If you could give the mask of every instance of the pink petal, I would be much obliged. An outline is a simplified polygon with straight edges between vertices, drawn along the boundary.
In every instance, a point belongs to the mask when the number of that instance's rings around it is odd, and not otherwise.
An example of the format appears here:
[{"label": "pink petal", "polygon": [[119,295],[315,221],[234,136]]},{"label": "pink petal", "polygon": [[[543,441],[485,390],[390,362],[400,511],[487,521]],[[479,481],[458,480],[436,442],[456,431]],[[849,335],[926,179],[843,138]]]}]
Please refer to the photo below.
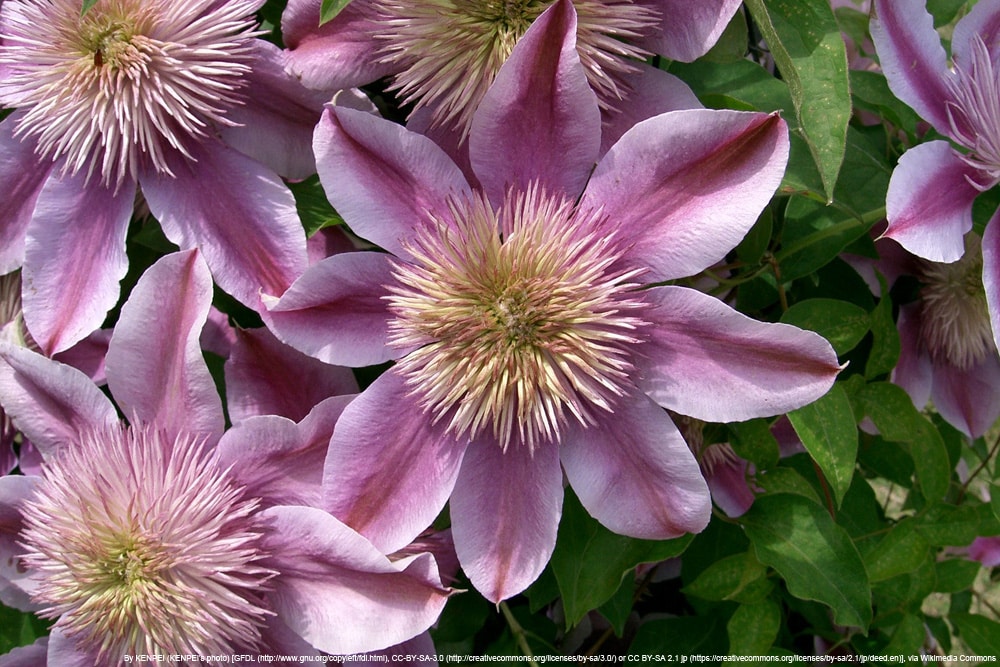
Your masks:
[{"label": "pink petal", "polygon": [[979,191],[969,183],[969,179],[981,180],[977,170],[969,166],[946,141],[932,141],[914,147],[903,153],[891,177],[887,194],[886,209],[889,224],[884,236],[893,239],[911,253],[932,261],[948,263],[956,261],[964,252],[963,236],[972,228],[972,204]]},{"label": "pink petal", "polygon": [[651,267],[653,273],[644,277],[649,280],[665,280],[692,275],[721,260],[746,234],[780,183],[788,155],[787,126],[777,115],[699,109],[670,112],[639,123],[623,135],[598,164],[580,204],[603,210],[631,243],[628,260],[635,265]]},{"label": "pink petal", "polygon": [[0,123],[0,198],[4,203],[0,225],[0,274],[8,273],[21,266],[24,260],[25,238],[38,196],[52,169],[51,163],[46,160],[39,160],[32,143],[12,137],[16,122],[21,114],[15,113]]},{"label": "pink petal", "polygon": [[994,424],[1000,416],[1000,361],[995,352],[981,362],[965,370],[943,363],[935,364],[931,399],[935,408],[945,420],[970,437],[977,438],[985,434]]},{"label": "pink petal", "polygon": [[245,91],[247,102],[230,110],[227,117],[239,125],[222,127],[219,135],[228,145],[262,163],[284,177],[294,180],[302,180],[316,172],[311,146],[313,131],[322,111],[323,105],[331,95],[308,90],[295,78],[285,71],[281,49],[267,42],[257,39],[258,56],[252,63],[253,68],[247,79],[249,84]]},{"label": "pink petal", "polygon": [[532,452],[527,446],[514,444],[505,451],[494,441],[484,438],[468,448],[450,503],[453,536],[458,557],[464,571],[478,591],[491,602],[497,603],[523,591],[541,574],[554,549],[563,496],[562,479],[558,446],[554,443],[545,443]]},{"label": "pink petal", "polygon": [[64,633],[61,626],[57,623],[50,632],[48,646],[48,665],[57,665],[61,667],[92,667],[97,664],[96,655],[78,649],[75,641]]},{"label": "pink petal", "polygon": [[248,306],[257,308],[260,292],[279,296],[306,268],[305,234],[298,216],[292,194],[276,174],[259,163],[220,143],[206,142],[193,150],[197,162],[178,159],[171,165],[176,177],[150,172],[139,179],[152,214],[160,221],[165,235],[182,249],[198,247],[220,287]]},{"label": "pink petal", "polygon": [[224,359],[230,356],[232,347],[236,342],[236,331],[229,322],[229,316],[216,308],[212,306],[209,311],[207,320],[200,337],[200,344],[203,350],[210,352]]},{"label": "pink petal", "polygon": [[0,604],[23,611],[36,611],[40,606],[30,601],[30,591],[34,588],[28,572],[20,564],[20,556],[25,549],[19,545],[21,531],[23,527],[21,504],[32,496],[36,485],[42,480],[38,477],[19,475],[2,475],[0,479]]},{"label": "pink petal", "polygon": [[319,176],[330,201],[355,233],[398,256],[408,256],[402,244],[427,220],[427,212],[446,213],[449,197],[468,197],[470,189],[461,171],[443,150],[426,137],[369,113],[341,107],[328,107],[315,131],[314,146]]},{"label": "pink petal", "polygon": [[155,425],[174,438],[183,433],[205,435],[213,442],[223,433],[224,421],[221,400],[200,348],[200,332],[206,321],[213,294],[212,280],[207,267],[196,249],[166,255],[145,271],[124,305],[109,346],[106,362],[109,388],[126,417]]},{"label": "pink petal", "polygon": [[932,17],[925,7],[926,0],[876,0],[870,29],[883,71],[894,94],[942,133],[947,134],[950,128],[947,105],[954,99],[946,82],[953,76],[947,67],[947,57],[938,34],[934,27]]},{"label": "pink petal", "polygon": [[385,286],[393,281],[389,255],[373,252],[351,252],[332,256],[314,265],[278,300],[263,314],[269,329],[283,342],[325,363],[356,367],[382,363],[397,356],[397,352],[388,347],[388,322],[391,316],[387,308]]},{"label": "pink petal", "polygon": [[932,363],[921,342],[920,323],[920,310],[918,305],[905,305],[900,308],[897,323],[901,345],[899,358],[891,376],[891,380],[906,391],[918,409],[923,409],[930,398],[933,373]]},{"label": "pink petal", "polygon": [[39,667],[49,664],[47,661],[49,637],[45,636],[37,639],[33,644],[13,648],[10,652],[0,657],[0,664],[3,667]]},{"label": "pink petal", "polygon": [[112,332],[111,330],[102,329],[94,332],[70,348],[51,357],[56,360],[74,367],[82,371],[94,382],[99,385],[106,385],[106,378],[105,359]]},{"label": "pink petal", "polygon": [[739,313],[717,299],[688,288],[665,286],[646,291],[647,300],[656,307],[643,315],[652,325],[646,333],[651,337],[638,358],[641,388],[657,403],[681,414],[712,422],[738,421],[783,413],[816,400],[828,391],[840,370],[836,355],[828,342],[818,334],[785,324],[759,322]]},{"label": "pink petal", "polygon": [[380,549],[390,552],[403,548],[433,522],[451,495],[467,444],[447,434],[443,423],[433,424],[408,391],[402,378],[390,369],[384,373],[345,409],[336,426],[325,467],[323,487],[325,507],[334,515],[369,539]]},{"label": "pink petal", "polygon": [[118,193],[95,182],[87,183],[85,173],[76,176],[50,177],[39,196],[27,236],[22,282],[23,308],[25,324],[40,347],[48,355],[67,349],[101,326],[108,312],[118,300],[120,291],[119,282],[125,275],[129,264],[125,251],[125,239],[135,200],[135,183],[125,181]]},{"label": "pink petal", "polygon": [[386,662],[387,660],[380,657],[385,656],[390,663],[397,664],[424,665],[426,667],[439,664],[437,660],[438,655],[432,639],[429,633],[425,632],[411,639],[383,650],[371,652],[372,657],[371,662]]},{"label": "pink petal", "polygon": [[639,122],[670,111],[704,108],[688,85],[678,78],[660,69],[641,63],[637,63],[638,72],[629,79],[630,92],[626,103],[614,112],[605,113],[603,117],[601,148],[602,156],[630,129]]},{"label": "pink petal", "polygon": [[289,0],[282,16],[281,24],[283,40],[289,49],[286,53],[286,68],[309,88],[332,91],[366,84],[391,73],[391,66],[380,63],[375,53],[381,46],[377,37],[379,28],[372,20],[372,0],[355,0],[346,6],[336,18],[320,26],[320,0]]},{"label": "pink petal", "polygon": [[706,475],[706,480],[711,493],[712,500],[728,516],[732,518],[740,517],[748,511],[754,502],[755,496],[747,482],[747,475],[748,463],[742,460],[738,463],[734,462],[724,462],[717,464],[711,472]]},{"label": "pink petal", "polygon": [[76,444],[84,433],[118,424],[119,419],[112,403],[86,375],[74,368],[46,358],[29,350],[0,343],[0,403],[16,425],[46,457],[53,455],[58,447]]},{"label": "pink petal", "polygon": [[236,424],[222,436],[217,449],[220,465],[224,467],[232,466],[231,475],[245,488],[248,496],[260,498],[265,506],[280,505],[319,506],[321,502],[323,469],[334,427],[341,413],[352,397],[340,396],[327,399],[316,406],[299,425],[286,418],[272,415],[254,416]]},{"label": "pink petal", "polygon": [[642,539],[670,539],[689,532],[700,532],[707,524],[712,510],[709,491],[696,460],[667,413],[639,392],[621,397],[612,415],[606,415],[598,425],[585,428],[575,424],[565,438],[562,447],[562,462],[570,483],[583,505],[593,517],[614,532]]},{"label": "pink petal", "polygon": [[969,558],[973,560],[978,561],[985,567],[995,567],[1000,565],[1000,537],[977,537],[972,543],[969,548]]},{"label": "pink petal", "polygon": [[231,357],[224,366],[230,419],[235,423],[254,415],[281,415],[297,422],[305,417],[313,406],[331,396],[357,393],[359,389],[353,373],[347,368],[327,364],[308,356],[280,342],[266,329],[238,330]]},{"label": "pink petal", "polygon": [[991,56],[995,59],[998,54],[996,50],[1000,35],[1000,0],[981,0],[974,4],[969,13],[960,19],[956,25],[952,35],[951,48],[953,58],[960,63],[969,63],[971,58],[973,36],[977,34],[987,47]]},{"label": "pink petal", "polygon": [[264,548],[274,555],[273,564],[281,573],[273,581],[275,591],[269,596],[274,610],[291,629],[316,648],[332,654],[350,654],[381,649],[404,641],[424,631],[436,621],[450,593],[440,582],[433,559],[428,553],[392,563],[368,541],[321,510],[308,507],[279,506],[265,510],[261,515],[272,527],[264,536]]},{"label": "pink petal", "polygon": [[536,19],[518,42],[483,99],[472,121],[469,138],[469,149],[473,169],[495,206],[502,201],[507,188],[526,190],[529,183],[539,181],[551,192],[563,192],[573,199],[583,190],[600,148],[600,113],[596,97],[587,80],[576,46],[576,13],[570,0],[559,0]]},{"label": "pink petal", "polygon": [[1000,211],[998,211],[987,225],[983,235],[982,245],[983,259],[983,281],[994,337],[994,341],[1000,350]]},{"label": "pink petal", "polygon": [[701,0],[694,2],[687,0],[651,0],[645,3],[658,10],[660,18],[659,29],[643,43],[651,50],[670,59],[686,62],[692,61],[703,55],[715,44],[741,4],[741,0]]}]

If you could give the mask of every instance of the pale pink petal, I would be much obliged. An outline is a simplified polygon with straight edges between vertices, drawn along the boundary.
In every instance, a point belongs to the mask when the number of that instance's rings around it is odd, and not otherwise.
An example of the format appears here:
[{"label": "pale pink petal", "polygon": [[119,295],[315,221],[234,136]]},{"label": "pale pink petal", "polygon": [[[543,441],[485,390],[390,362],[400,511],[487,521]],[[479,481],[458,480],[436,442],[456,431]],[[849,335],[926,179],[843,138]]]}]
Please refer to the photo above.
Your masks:
[{"label": "pale pink petal", "polygon": [[829,343],[818,334],[785,324],[759,322],[740,313],[719,300],[691,289],[665,286],[646,291],[647,301],[656,305],[643,316],[652,323],[646,333],[650,337],[637,359],[640,387],[659,404],[681,414],[712,422],[738,421],[783,413],[816,400],[828,391],[840,370],[836,355]]},{"label": "pale pink petal", "polygon": [[552,555],[561,512],[563,489],[558,446],[554,443],[544,443],[533,451],[526,446],[515,444],[504,451],[497,442],[483,437],[467,450],[450,502],[452,532],[458,557],[464,571],[478,591],[491,602],[497,603],[523,591],[539,576]]},{"label": "pale pink petal", "polygon": [[0,657],[0,667],[41,667],[48,664],[47,661],[49,637],[45,636],[37,639],[33,644],[13,648],[10,652]]},{"label": "pale pink petal", "polygon": [[660,21],[659,29],[643,43],[647,48],[670,59],[686,62],[692,61],[703,55],[714,45],[741,4],[741,0],[700,0],[696,2],[689,0],[650,0],[644,3],[658,10]]},{"label": "pale pink petal", "polygon": [[886,203],[886,211],[889,224],[884,236],[893,239],[911,253],[932,261],[948,263],[956,261],[964,252],[963,236],[972,228],[972,204],[979,191],[968,180],[977,178],[979,172],[967,164],[946,141],[932,141],[911,148],[902,155],[890,179]]},{"label": "pale pink petal", "polygon": [[384,286],[393,282],[389,255],[373,252],[351,252],[332,256],[314,265],[278,300],[263,314],[269,329],[283,342],[325,363],[356,367],[382,363],[397,356],[398,352],[388,347],[388,322],[391,316],[384,298],[387,294]]},{"label": "pale pink petal", "polygon": [[117,192],[94,182],[88,184],[84,174],[59,178],[53,175],[41,190],[27,234],[22,283],[23,312],[26,326],[43,351],[49,355],[67,349],[100,327],[108,312],[118,300],[120,291],[119,282],[127,273],[128,261],[125,251],[125,239],[134,204],[135,186],[134,182],[125,182]]},{"label": "pale pink petal", "polygon": [[219,286],[243,303],[255,309],[259,303],[259,292],[279,296],[306,268],[306,239],[291,192],[276,174],[261,164],[220,143],[206,141],[193,150],[196,161],[176,160],[172,167],[177,178],[157,173],[147,173],[139,179],[151,211],[160,222],[166,236],[182,249],[199,248]]},{"label": "pale pink petal", "polygon": [[392,563],[369,542],[322,510],[306,507],[279,506],[267,509],[261,515],[272,527],[264,536],[264,548],[274,555],[273,564],[282,573],[272,581],[274,590],[269,596],[273,609],[291,629],[313,646],[328,653],[349,654],[381,649],[397,644],[425,631],[438,618],[450,593],[440,582],[433,558],[427,553]]},{"label": "pale pink petal", "polygon": [[196,249],[166,255],[145,271],[124,305],[109,346],[106,361],[109,388],[126,417],[155,425],[173,438],[185,433],[202,435],[213,441],[223,434],[224,420],[221,400],[200,348],[200,334],[207,317],[213,294],[212,280],[207,267]]},{"label": "pale pink petal", "polygon": [[692,275],[721,260],[746,234],[780,183],[788,157],[787,126],[777,115],[699,109],[670,112],[641,122],[625,133],[600,161],[582,198],[581,205],[602,209],[631,245],[626,259],[634,265],[650,267],[653,271],[644,278],[659,281]]},{"label": "pale pink petal", "polygon": [[469,138],[469,148],[472,166],[490,199],[496,204],[503,200],[507,188],[526,190],[529,183],[538,181],[551,192],[563,192],[573,200],[583,190],[600,148],[600,114],[596,95],[589,84],[576,47],[576,13],[570,0],[559,0],[537,18],[516,45],[484,97],[472,120]]},{"label": "pale pink petal", "polygon": [[970,437],[977,438],[985,434],[994,424],[1000,416],[1000,360],[995,351],[992,355],[972,367],[963,370],[949,364],[939,363],[934,365],[933,383],[930,397],[935,408],[945,420]]},{"label": "pale pink petal", "polygon": [[230,146],[264,164],[285,178],[301,180],[316,172],[311,148],[313,131],[320,117],[324,103],[329,101],[330,94],[308,90],[295,78],[285,71],[282,52],[275,45],[257,39],[258,54],[253,63],[253,69],[247,78],[248,84],[245,90],[247,102],[231,109],[226,117],[238,125],[222,127],[220,137]]},{"label": "pale pink petal", "polygon": [[[20,504],[31,497],[37,484],[42,480],[38,477],[19,475],[2,475],[0,479],[0,604],[23,611],[36,611],[40,606],[31,602],[30,592],[34,587],[30,578],[30,572],[20,565],[20,556],[25,549],[18,544],[23,524]],[[4,664],[0,657],[0,665]]]},{"label": "pale pink petal", "polygon": [[51,357],[56,360],[74,367],[82,371],[94,382],[99,385],[106,385],[106,377],[105,360],[112,331],[107,329],[102,329],[92,333],[72,347]]},{"label": "pale pink petal", "polygon": [[297,421],[305,417],[314,405],[331,396],[357,393],[359,389],[353,374],[348,368],[327,364],[304,354],[280,342],[266,329],[237,330],[231,356],[224,367],[230,420],[235,423],[254,415],[279,415]]},{"label": "pale pink petal", "polygon": [[985,229],[982,242],[983,264],[983,280],[995,343],[1000,350],[1000,211],[997,211]]},{"label": "pale pink petal", "polygon": [[954,60],[959,63],[966,64],[971,61],[973,36],[977,35],[987,47],[991,56],[995,59],[998,54],[997,47],[1000,40],[1000,0],[979,0],[964,17],[959,20],[952,34],[951,49]]},{"label": "pale pink petal", "polygon": [[897,326],[900,338],[900,354],[896,365],[891,374],[891,380],[905,390],[917,408],[922,410],[930,398],[933,374],[932,363],[921,342],[919,306],[905,304],[899,311]]},{"label": "pale pink petal", "polygon": [[328,107],[315,131],[314,148],[320,180],[332,204],[355,233],[398,256],[408,256],[402,244],[427,222],[427,212],[446,213],[449,197],[468,197],[470,189],[461,171],[442,149],[429,138],[366,112],[339,107]]},{"label": "pale pink petal", "polygon": [[874,44],[889,85],[896,96],[912,108],[940,132],[945,134],[949,132],[950,124],[947,106],[953,99],[947,81],[954,75],[948,70],[946,54],[939,35],[933,26],[933,18],[925,7],[926,0],[876,0],[870,28]]},{"label": "pale pink petal", "polygon": [[209,311],[208,318],[200,336],[200,344],[203,350],[210,352],[224,359],[230,356],[231,350],[236,341],[236,329],[230,324],[228,315],[213,306]]},{"label": "pale pink petal", "polygon": [[612,414],[601,415],[598,424],[586,428],[574,423],[562,444],[562,462],[570,483],[583,505],[593,517],[614,532],[642,539],[670,539],[689,532],[700,532],[707,524],[712,510],[709,491],[697,462],[667,413],[639,391],[620,398]]},{"label": "pale pink petal", "polygon": [[1000,566],[1000,537],[977,537],[972,543],[969,548],[969,558],[980,562],[984,567],[995,567]]},{"label": "pale pink petal", "polygon": [[372,21],[372,0],[355,0],[346,6],[336,18],[320,26],[320,0],[289,0],[281,21],[283,40],[289,49],[286,53],[286,67],[308,87],[330,91],[362,85],[376,80],[391,73],[391,65],[380,63],[375,54],[382,44],[378,38],[379,26]]},{"label": "pale pink petal", "polygon": [[347,235],[342,226],[325,227],[319,230],[310,237],[307,242],[307,249],[310,266],[332,255],[347,252],[355,251],[359,249],[352,239]]},{"label": "pale pink petal", "polygon": [[16,425],[46,457],[53,455],[58,447],[75,444],[80,440],[81,434],[108,427],[120,421],[112,403],[88,377],[76,369],[44,357],[27,349],[0,343],[0,403]]},{"label": "pale pink petal", "polygon": [[40,192],[52,169],[51,163],[46,160],[40,160],[34,152],[34,144],[29,141],[22,141],[12,136],[19,114],[15,113],[0,123],[0,199],[4,204],[0,218],[0,274],[8,273],[21,266],[24,259],[25,236]]},{"label": "pale pink petal", "polygon": [[431,424],[431,419],[419,406],[417,399],[409,395],[403,379],[391,369],[384,373],[345,409],[336,426],[324,472],[324,506],[334,515],[369,539],[387,553],[405,546],[431,524],[446,503],[453,489],[467,444],[446,433],[444,423]]},{"label": "pale pink petal", "polygon": [[230,474],[244,487],[248,496],[259,498],[265,506],[280,505],[320,506],[322,498],[322,483],[324,464],[335,424],[341,413],[352,397],[338,396],[327,399],[316,406],[299,425],[286,418],[272,415],[254,416],[236,424],[223,435],[219,442],[217,451],[221,467],[232,466]]},{"label": "pale pink petal", "polygon": [[601,150],[602,156],[630,129],[639,122],[669,111],[704,108],[688,85],[678,78],[658,68],[652,67],[644,63],[637,63],[638,72],[628,78],[628,83],[630,90],[626,103],[616,110],[607,112],[603,116]]},{"label": "pale pink petal", "polygon": [[735,518],[740,517],[749,510],[753,503],[755,498],[754,494],[747,482],[748,462],[741,460],[737,462],[722,462],[715,465],[711,472],[706,475],[706,480],[711,493],[712,500],[728,517]]},{"label": "pale pink petal", "polygon": [[433,123],[436,112],[436,106],[432,103],[428,103],[410,113],[406,123],[407,128],[431,138],[461,169],[469,184],[474,188],[480,188],[479,181],[473,170],[469,153],[469,141],[462,134],[446,125],[438,125]]},{"label": "pale pink petal", "polygon": [[97,664],[96,655],[77,648],[76,642],[63,632],[61,626],[57,623],[50,632],[48,646],[48,660],[47,664],[51,667],[92,667]]},{"label": "pale pink petal", "polygon": [[409,640],[383,650],[371,652],[370,659],[365,662],[378,662],[385,663],[387,660],[393,664],[424,665],[428,666],[438,665],[438,654],[430,634],[425,632]]}]

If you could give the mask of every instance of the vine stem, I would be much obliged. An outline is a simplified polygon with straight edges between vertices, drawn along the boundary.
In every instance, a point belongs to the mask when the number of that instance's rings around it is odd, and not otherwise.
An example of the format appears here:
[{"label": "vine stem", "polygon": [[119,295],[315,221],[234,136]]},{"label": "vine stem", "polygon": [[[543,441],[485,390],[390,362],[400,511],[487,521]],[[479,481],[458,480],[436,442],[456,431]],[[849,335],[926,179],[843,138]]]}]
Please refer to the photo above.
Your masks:
[{"label": "vine stem", "polygon": [[532,667],[539,667],[534,655],[528,643],[526,634],[524,629],[518,622],[509,608],[506,602],[501,601],[498,605],[506,620],[523,654],[529,658],[528,664]]},{"label": "vine stem", "polygon": [[966,481],[960,489],[958,496],[958,502],[961,502],[967,492],[969,485],[988,464],[994,457],[1000,447],[1000,436],[998,436],[991,449],[981,463],[969,475]]}]

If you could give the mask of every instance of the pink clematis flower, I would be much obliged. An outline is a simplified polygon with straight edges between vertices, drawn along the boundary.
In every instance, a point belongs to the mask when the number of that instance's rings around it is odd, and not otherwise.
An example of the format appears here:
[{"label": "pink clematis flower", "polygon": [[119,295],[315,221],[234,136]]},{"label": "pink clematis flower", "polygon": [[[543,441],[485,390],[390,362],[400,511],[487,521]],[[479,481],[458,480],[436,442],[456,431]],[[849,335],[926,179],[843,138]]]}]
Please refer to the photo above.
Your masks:
[{"label": "pink clematis flower", "polygon": [[[290,0],[282,18],[283,36],[289,47],[288,66],[309,87],[331,90],[361,85],[390,74],[393,90],[419,114],[426,109],[430,127],[456,130],[463,138],[469,132],[474,113],[515,44],[544,10],[553,4],[552,0],[502,0],[495,2],[442,2],[438,0],[355,0],[329,23],[318,26],[320,0]],[[656,52],[674,60],[691,61],[704,54],[713,45],[741,4],[734,0],[711,0],[694,3],[674,0],[576,0],[578,53],[589,83],[596,93],[599,106],[613,117],[634,91],[647,96],[651,87],[673,89],[684,86],[667,74],[645,66],[642,61]]]},{"label": "pink clematis flower", "polygon": [[182,248],[199,247],[221,287],[248,306],[258,307],[260,293],[281,294],[306,267],[306,241],[292,195],[279,176],[302,179],[315,171],[308,144],[323,101],[284,72],[279,49],[257,38],[255,13],[264,0],[101,0],[83,15],[78,0],[6,0],[0,9],[0,105],[15,111],[0,124],[0,273],[23,266],[25,323],[47,355],[64,350],[98,327],[119,296],[119,281],[126,271],[125,237],[139,191],[169,239]]},{"label": "pink clematis flower", "polygon": [[[901,158],[891,178],[886,205],[889,225],[885,235],[900,243],[907,251],[934,262],[954,262],[964,253],[963,236],[972,229],[972,202],[978,194],[1000,182],[1000,71],[1000,2],[993,0],[980,1],[956,24],[952,40],[952,69],[923,0],[876,0],[871,30],[876,49],[892,91],[939,131],[964,150],[957,150],[947,141],[929,141],[908,150]],[[988,224],[983,239],[983,277],[995,341],[1000,345],[1000,226],[995,219]]]},{"label": "pink clematis flower", "polygon": [[367,540],[310,502],[320,497],[320,474],[294,472],[301,461],[322,460],[334,423],[349,398],[336,396],[319,404],[299,423],[275,415],[251,417],[224,434],[221,402],[197,342],[212,298],[212,279],[197,250],[168,255],[145,272],[123,309],[106,357],[108,386],[130,423],[120,423],[115,406],[83,373],[33,352],[7,344],[0,346],[0,399],[18,427],[42,450],[45,461],[41,475],[0,477],[0,597],[55,621],[49,641],[33,650],[47,652],[49,665],[117,665],[125,654],[192,654],[273,653],[301,655],[374,651],[404,642],[427,643],[422,634],[435,621],[451,591],[442,584],[434,558],[427,553],[386,556]]},{"label": "pink clematis flower", "polygon": [[679,286],[643,286],[692,274],[720,260],[748,230],[780,182],[789,150],[786,125],[775,115],[705,110],[677,111],[634,126],[598,161],[602,118],[576,47],[577,25],[573,2],[560,0],[543,13],[519,40],[473,118],[469,140],[471,163],[482,189],[472,187],[459,167],[431,139],[374,116],[330,106],[314,136],[318,167],[327,195],[355,232],[393,253],[342,253],[313,265],[267,312],[264,319],[280,339],[331,364],[364,365],[395,359],[396,363],[346,408],[334,431],[324,480],[326,508],[385,550],[398,549],[432,521],[449,499],[453,535],[460,563],[476,588],[493,602],[515,595],[538,576],[551,554],[561,511],[563,471],[590,514],[617,533],[660,540],[704,528],[710,516],[709,493],[696,461],[663,407],[706,420],[725,421],[775,414],[809,402],[828,390],[840,368],[827,341],[791,326],[755,322],[707,295]]}]

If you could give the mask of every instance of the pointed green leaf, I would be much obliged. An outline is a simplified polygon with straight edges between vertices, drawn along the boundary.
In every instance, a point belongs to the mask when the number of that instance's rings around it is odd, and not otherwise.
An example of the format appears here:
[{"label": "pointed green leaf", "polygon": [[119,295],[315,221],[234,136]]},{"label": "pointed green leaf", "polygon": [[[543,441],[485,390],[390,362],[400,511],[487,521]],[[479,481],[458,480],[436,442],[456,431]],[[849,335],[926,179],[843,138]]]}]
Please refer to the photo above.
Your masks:
[{"label": "pointed green leaf", "polygon": [[352,0],[322,0],[320,11],[320,26],[336,17],[349,3]]},{"label": "pointed green leaf", "polygon": [[788,417],[807,450],[827,478],[838,506],[850,486],[854,471],[858,442],[856,422],[847,396],[840,384],[835,384],[828,393],[813,403],[788,413]]},{"label": "pointed green leaf", "polygon": [[986,657],[995,656],[1000,656],[1000,623],[991,620],[979,615],[967,614],[952,614],[948,617],[958,629],[960,636],[968,647],[978,655]]},{"label": "pointed green leaf", "polygon": [[709,600],[734,600],[740,602],[755,602],[768,594],[773,587],[767,578],[767,569],[749,551],[720,559],[701,572],[696,579],[683,589],[686,594]]},{"label": "pointed green leaf", "polygon": [[626,573],[638,564],[663,560],[681,554],[694,536],[689,535],[669,541],[651,541],[634,539],[613,533],[592,518],[571,491],[567,491],[555,549],[550,562],[562,596],[567,628],[576,624],[590,611],[607,602],[617,591]]},{"label": "pointed green leaf", "polygon": [[929,544],[915,528],[912,520],[904,519],[891,529],[867,555],[865,562],[870,581],[874,583],[914,571],[923,565],[929,554]]},{"label": "pointed green leaf", "polygon": [[744,604],[737,608],[727,625],[730,645],[729,649],[730,655],[767,655],[776,638],[781,624],[781,612],[776,602],[769,598],[753,604]]},{"label": "pointed green leaf", "polygon": [[991,497],[990,505],[992,513],[997,520],[1000,521],[1000,485],[992,484],[990,489]]},{"label": "pointed green leaf", "polygon": [[771,432],[769,422],[764,419],[755,419],[742,422],[735,422],[727,424],[730,434],[730,444],[737,455],[755,464],[758,468],[765,469],[775,465],[780,457],[780,450],[777,440]]},{"label": "pointed green leaf", "polygon": [[901,344],[898,329],[893,318],[892,301],[888,296],[888,287],[883,277],[879,276],[880,285],[883,296],[871,314],[871,329],[873,337],[873,343],[865,369],[866,378],[873,379],[891,372],[898,360],[901,348]]},{"label": "pointed green leaf", "polygon": [[[696,654],[724,654],[728,652],[728,641],[723,623],[718,614],[664,618],[654,618],[647,620],[641,624],[629,649],[629,656],[645,655],[650,656],[662,655],[669,656]],[[647,664],[663,664],[664,660],[651,659]]]},{"label": "pointed green leaf", "polygon": [[768,45],[783,78],[788,84],[802,131],[820,171],[827,201],[832,201],[834,189],[844,156],[847,128],[851,113],[851,103],[846,52],[840,29],[828,0],[747,0],[746,4]]},{"label": "pointed green leaf", "polygon": [[918,655],[926,638],[926,631],[923,624],[915,614],[907,614],[897,626],[892,635],[890,642],[880,654],[888,656],[901,655]]},{"label": "pointed green leaf", "polygon": [[799,495],[782,494],[760,496],[751,509],[741,520],[759,561],[772,567],[785,579],[789,592],[798,598],[818,601],[832,608],[836,624],[866,628],[872,620],[871,594],[867,572],[859,554],[847,533],[835,523],[823,508]]},{"label": "pointed green leaf", "polygon": [[975,579],[979,573],[981,567],[980,563],[962,558],[953,558],[936,563],[936,578],[935,591],[946,593],[956,593],[971,589]]},{"label": "pointed green leaf", "polygon": [[81,16],[85,15],[97,2],[99,0],[83,0],[81,11]]},{"label": "pointed green leaf", "polygon": [[817,298],[802,301],[791,306],[781,317],[781,322],[793,325],[819,333],[831,343],[838,355],[842,355],[854,348],[868,332],[870,325],[870,318],[867,311],[851,303],[836,299]]},{"label": "pointed green leaf", "polygon": [[776,467],[758,475],[756,479],[757,484],[770,494],[789,493],[800,495],[809,499],[818,505],[822,505],[822,500],[814,487],[795,469],[787,467]]}]

